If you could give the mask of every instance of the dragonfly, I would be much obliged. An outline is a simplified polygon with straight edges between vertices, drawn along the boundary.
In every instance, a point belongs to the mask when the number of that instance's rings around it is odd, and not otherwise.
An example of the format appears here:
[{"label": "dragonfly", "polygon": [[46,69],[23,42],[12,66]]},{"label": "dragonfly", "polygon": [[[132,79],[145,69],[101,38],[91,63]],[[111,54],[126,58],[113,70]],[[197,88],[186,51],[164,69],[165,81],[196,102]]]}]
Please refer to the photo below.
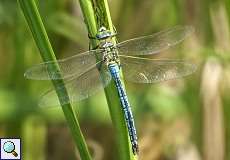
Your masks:
[{"label": "dragonfly", "polygon": [[[151,35],[135,38],[116,44],[112,41],[116,34],[102,26],[98,31],[94,39],[99,41],[99,45],[95,49],[66,58],[61,60],[42,63],[31,67],[25,73],[25,77],[29,79],[40,80],[52,80],[63,79],[65,84],[59,86],[56,90],[61,90],[66,87],[69,96],[62,95],[60,103],[58,100],[55,90],[51,89],[41,96],[39,106],[51,106],[76,102],[87,98],[108,85],[110,81],[114,81],[122,108],[132,148],[134,155],[139,153],[137,133],[131,108],[121,76],[121,68],[125,80],[137,83],[154,83],[169,80],[186,76],[192,74],[196,69],[196,65],[183,60],[161,59],[151,59],[144,56],[156,54],[173,46],[174,46],[182,41],[192,33],[195,31],[192,26],[176,26]],[[59,70],[50,72],[48,68],[58,63]]]}]

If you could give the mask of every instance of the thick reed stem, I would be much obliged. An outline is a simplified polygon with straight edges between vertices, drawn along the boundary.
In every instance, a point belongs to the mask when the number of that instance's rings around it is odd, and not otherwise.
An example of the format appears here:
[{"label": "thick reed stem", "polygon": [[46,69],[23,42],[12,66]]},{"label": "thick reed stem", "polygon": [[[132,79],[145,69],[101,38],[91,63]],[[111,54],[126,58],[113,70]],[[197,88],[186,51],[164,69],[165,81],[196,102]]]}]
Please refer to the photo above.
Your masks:
[{"label": "thick reed stem", "polygon": [[[33,0],[18,0],[18,2],[24,15],[29,27],[31,31],[36,44],[40,51],[41,56],[44,62],[45,61],[56,61],[56,58],[54,52],[50,43],[44,26],[35,1]],[[76,145],[77,145],[82,160],[91,160],[91,156],[90,155],[86,144],[82,133],[80,128],[79,123],[72,107],[70,103],[68,104],[62,105],[62,109],[66,119],[69,126],[74,140]],[[59,79],[61,80],[52,80],[52,82],[56,90],[56,92],[59,98],[60,104],[62,104],[62,100],[61,97],[68,97],[68,94],[66,89],[64,88],[60,90],[56,89],[61,85],[65,85],[64,84],[63,80]],[[49,66],[48,71],[50,72],[54,71],[59,70],[59,65]]]},{"label": "thick reed stem", "polygon": [[[109,108],[111,117],[115,130],[116,136],[117,148],[119,153],[117,159],[122,160],[133,160],[138,159],[136,158],[138,157],[133,155],[131,147],[128,133],[127,128],[125,121],[124,115],[116,87],[114,82],[111,82],[104,90]],[[91,37],[95,37],[99,28],[103,26],[110,30],[110,31],[114,32],[114,30],[107,0],[94,0],[96,1],[88,0],[79,0],[83,14],[86,25],[88,29],[88,32]],[[98,44],[98,41],[92,39],[90,44],[92,48],[96,48]],[[114,44],[116,44],[116,40],[114,37],[113,40]]]}]

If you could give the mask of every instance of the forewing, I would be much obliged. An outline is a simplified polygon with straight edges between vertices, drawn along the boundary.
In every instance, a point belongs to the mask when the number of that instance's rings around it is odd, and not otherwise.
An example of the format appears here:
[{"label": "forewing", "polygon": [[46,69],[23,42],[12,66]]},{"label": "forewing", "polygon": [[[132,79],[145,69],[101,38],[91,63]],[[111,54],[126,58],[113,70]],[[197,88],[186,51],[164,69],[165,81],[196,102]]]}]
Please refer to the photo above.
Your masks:
[{"label": "forewing", "polygon": [[145,58],[132,57],[120,56],[122,70],[124,74],[124,78],[129,81],[137,83],[154,83],[169,80],[178,78],[186,76],[192,73],[196,70],[196,66],[193,64],[184,61],[176,60],[157,60]]},{"label": "forewing", "polygon": [[177,44],[184,40],[184,39],[194,31],[193,27],[189,26],[176,26],[176,27],[159,32],[152,35],[136,38],[119,43],[117,46],[120,55],[145,55],[156,54]]},{"label": "forewing", "polygon": [[[75,76],[78,76],[82,74],[88,69],[95,66],[96,65],[96,61],[95,54],[99,54],[100,50],[92,50],[87,52],[86,52],[64,59],[56,61],[52,61],[39,64],[34,66],[30,68],[25,72],[24,76],[29,79],[41,80],[60,79],[64,79],[71,78]],[[54,69],[56,64],[58,64],[59,70]],[[48,69],[50,68],[53,70],[49,73]]]},{"label": "forewing", "polygon": [[[63,96],[59,97],[61,100],[63,105],[64,104],[71,103],[85,99],[94,94],[99,90],[104,88],[110,82],[111,78],[110,73],[105,69],[104,68],[101,74],[104,74],[101,76],[97,68],[95,67],[91,69],[84,73],[80,76],[71,80],[69,80],[65,82],[65,86],[58,86],[58,90],[63,90],[63,87],[65,87],[66,88],[68,92],[68,96]],[[52,89],[43,94],[38,105],[42,107],[56,106],[60,104],[58,100],[58,98],[54,89]]]}]

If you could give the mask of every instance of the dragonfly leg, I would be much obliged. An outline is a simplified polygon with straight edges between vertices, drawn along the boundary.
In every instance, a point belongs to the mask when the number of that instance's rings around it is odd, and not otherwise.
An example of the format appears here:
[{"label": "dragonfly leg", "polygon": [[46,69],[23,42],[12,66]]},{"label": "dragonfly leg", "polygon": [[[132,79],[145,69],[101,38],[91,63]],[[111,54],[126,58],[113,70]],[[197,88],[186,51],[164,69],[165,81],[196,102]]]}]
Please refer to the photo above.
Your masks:
[{"label": "dragonfly leg", "polygon": [[91,39],[96,40],[98,38],[91,36],[88,32],[88,38]]}]

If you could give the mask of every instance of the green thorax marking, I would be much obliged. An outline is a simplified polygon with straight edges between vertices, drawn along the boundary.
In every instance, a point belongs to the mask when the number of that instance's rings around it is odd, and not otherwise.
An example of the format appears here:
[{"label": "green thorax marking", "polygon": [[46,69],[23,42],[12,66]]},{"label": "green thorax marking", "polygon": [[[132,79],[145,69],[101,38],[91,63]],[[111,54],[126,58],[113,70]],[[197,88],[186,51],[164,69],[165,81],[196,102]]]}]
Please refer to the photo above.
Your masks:
[{"label": "green thorax marking", "polygon": [[108,30],[104,27],[101,27],[99,30],[98,34],[96,36],[96,40],[97,38],[100,42],[98,48],[103,50],[103,60],[107,65],[117,63],[119,66],[120,64],[119,58],[118,56],[118,52],[116,47],[112,41],[112,39],[111,38],[117,35]]}]

